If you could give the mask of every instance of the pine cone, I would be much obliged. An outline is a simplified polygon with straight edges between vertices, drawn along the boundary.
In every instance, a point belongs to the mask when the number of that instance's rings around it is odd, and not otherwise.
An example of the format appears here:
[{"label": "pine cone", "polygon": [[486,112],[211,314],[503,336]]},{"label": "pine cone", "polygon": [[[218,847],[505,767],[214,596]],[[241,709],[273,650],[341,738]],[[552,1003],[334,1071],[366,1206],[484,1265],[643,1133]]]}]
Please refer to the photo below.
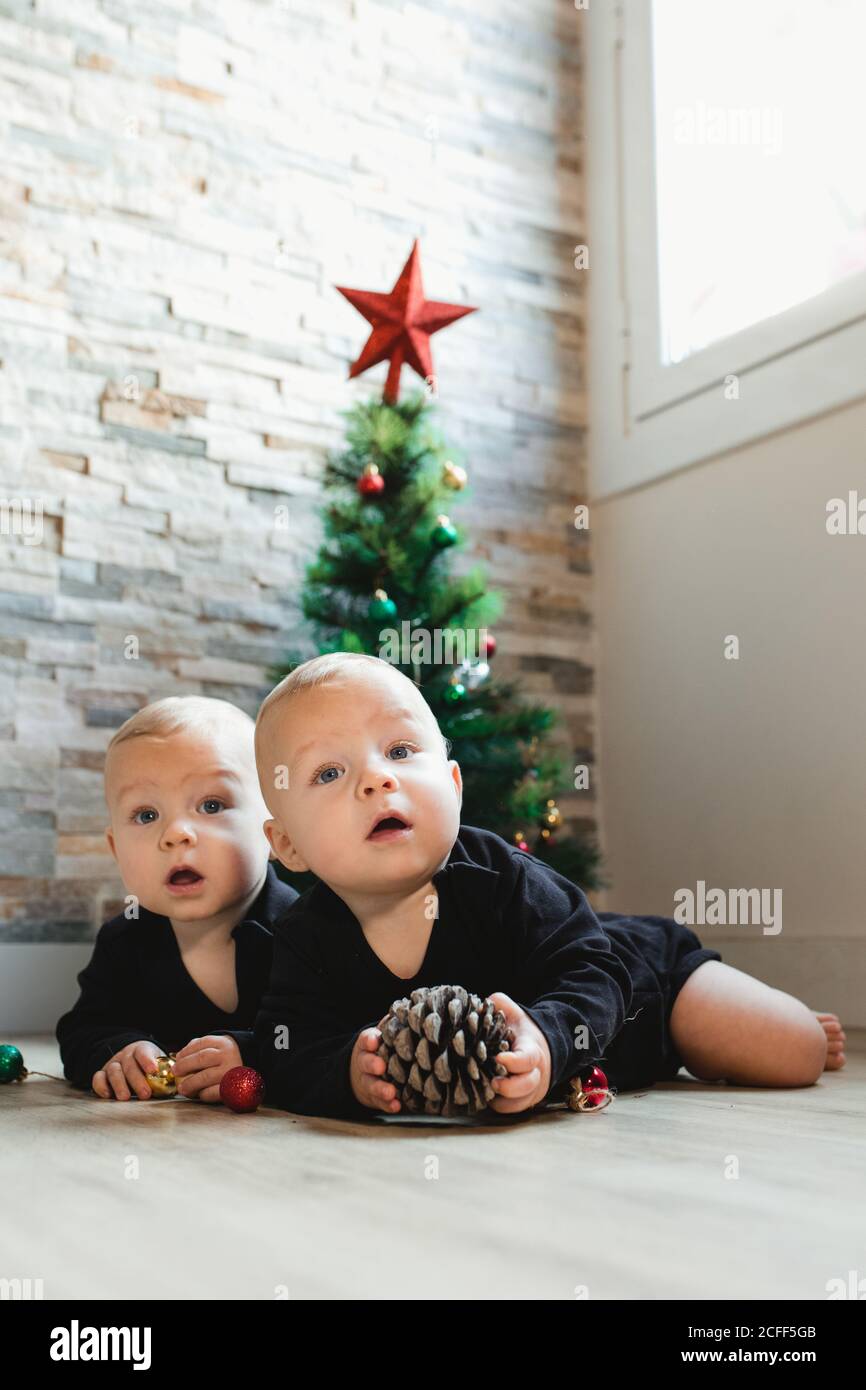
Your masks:
[{"label": "pine cone", "polygon": [[499,1052],[508,1051],[516,1036],[506,1024],[504,1014],[489,1001],[458,986],[443,985],[413,991],[410,998],[395,1000],[383,1025],[378,1053],[386,1062],[385,1076],[395,1084],[398,1098],[407,1111],[439,1115],[472,1115],[484,1110],[496,1094],[489,1081],[495,1076],[507,1075],[506,1069],[496,1059]]}]

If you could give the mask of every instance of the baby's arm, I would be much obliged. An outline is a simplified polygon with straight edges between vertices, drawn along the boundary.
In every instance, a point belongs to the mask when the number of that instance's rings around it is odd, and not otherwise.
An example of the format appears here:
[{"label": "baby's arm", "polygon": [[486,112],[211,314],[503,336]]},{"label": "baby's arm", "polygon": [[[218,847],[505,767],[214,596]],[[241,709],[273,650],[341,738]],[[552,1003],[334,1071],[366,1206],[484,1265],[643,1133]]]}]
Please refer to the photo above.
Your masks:
[{"label": "baby's arm", "polygon": [[253,1029],[245,1030],[217,1030],[204,1036],[191,1039],[176,1054],[174,1073],[178,1081],[178,1093],[210,1103],[220,1103],[220,1084],[227,1071],[240,1066],[259,1069],[258,1049]]},{"label": "baby's arm", "polygon": [[194,1038],[176,1053],[173,1069],[179,1095],[209,1103],[217,1103],[221,1100],[220,1086],[223,1076],[231,1069],[250,1064],[245,1062],[235,1037],[229,1030]]},{"label": "baby's arm", "polygon": [[215,1030],[208,1037],[220,1037],[232,1040],[236,1044],[239,1060],[234,1064],[258,1069],[258,1051],[253,1028],[243,1030],[239,1029]]},{"label": "baby's arm", "polygon": [[512,991],[522,1011],[542,1032],[550,1053],[549,1088],[539,1099],[555,1100],[564,1098],[570,1078],[595,1066],[623,1025],[632,998],[632,980],[626,964],[612,952],[607,935],[580,888],[531,855],[512,856],[518,872],[509,902],[504,907],[504,927],[511,935],[515,951],[515,975]]},{"label": "baby's arm", "polygon": [[497,1060],[508,1074],[503,1077],[495,1076],[491,1083],[497,1095],[490,1103],[491,1108],[500,1113],[515,1113],[532,1108],[544,1100],[550,1088],[552,1059],[549,1045],[543,1032],[529,1014],[504,993],[496,992],[489,997],[495,1008],[502,1011],[514,1035],[514,1040],[509,1051],[497,1053]]},{"label": "baby's arm", "polygon": [[327,973],[309,958],[291,922],[275,928],[273,964],[268,990],[263,998],[254,1026],[259,1065],[265,1079],[265,1104],[302,1114],[347,1118],[368,1118],[368,1108],[357,1098],[351,1079],[352,1058],[364,1028],[345,1016],[335,1002],[336,992]]},{"label": "baby's arm", "polygon": [[145,1027],[135,1025],[136,1008],[133,1004],[127,969],[106,930],[107,923],[97,935],[91,959],[78,976],[80,995],[73,1008],[60,1018],[56,1030],[65,1076],[78,1089],[90,1090],[98,1074],[129,1045],[143,1042],[153,1045],[158,1056],[164,1049]]},{"label": "baby's arm", "polygon": [[159,1045],[143,1041],[134,1041],[123,1047],[92,1076],[92,1090],[102,1098],[125,1101],[131,1099],[133,1091],[142,1100],[151,1099],[153,1094],[144,1073],[154,1071],[156,1058],[162,1054]]},{"label": "baby's arm", "polygon": [[384,1059],[376,1055],[381,1039],[380,1027],[385,1021],[384,1017],[376,1027],[364,1029],[358,1036],[350,1058],[350,1082],[354,1096],[362,1106],[392,1113],[400,1110],[401,1106],[395,1085],[391,1082],[383,1079],[386,1066]]}]

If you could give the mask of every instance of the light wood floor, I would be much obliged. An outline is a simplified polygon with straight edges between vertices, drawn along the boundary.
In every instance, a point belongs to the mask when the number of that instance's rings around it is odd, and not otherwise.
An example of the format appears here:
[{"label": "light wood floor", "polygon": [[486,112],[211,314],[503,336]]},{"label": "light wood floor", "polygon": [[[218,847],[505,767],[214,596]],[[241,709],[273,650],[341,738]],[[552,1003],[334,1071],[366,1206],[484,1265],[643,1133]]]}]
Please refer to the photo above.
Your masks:
[{"label": "light wood floor", "polygon": [[[42,1278],[45,1298],[273,1299],[281,1288],[289,1298],[573,1298],[581,1285],[592,1299],[826,1299],[828,1279],[866,1276],[866,1032],[849,1029],[847,1067],[804,1089],[773,1091],[696,1083],[683,1071],[677,1081],[622,1095],[597,1115],[550,1110],[522,1123],[456,1128],[319,1121],[266,1109],[246,1116],[188,1101],[108,1103],[72,1090],[66,1083],[35,1076],[0,1090],[3,1217],[0,1227],[0,1277]],[[15,1038],[30,1069],[62,1073],[53,1038]]]}]

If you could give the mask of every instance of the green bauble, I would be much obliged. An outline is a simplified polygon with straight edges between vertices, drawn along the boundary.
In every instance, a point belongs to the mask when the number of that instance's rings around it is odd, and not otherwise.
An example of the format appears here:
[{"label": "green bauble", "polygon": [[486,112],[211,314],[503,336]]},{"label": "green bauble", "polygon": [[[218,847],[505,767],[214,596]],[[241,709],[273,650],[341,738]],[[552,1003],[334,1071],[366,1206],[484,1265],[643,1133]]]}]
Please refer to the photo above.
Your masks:
[{"label": "green bauble", "polygon": [[375,596],[368,606],[368,614],[371,620],[376,622],[395,619],[397,615],[397,606],[387,595],[386,591],[378,588],[375,592]]},{"label": "green bauble", "polygon": [[28,1074],[24,1064],[23,1057],[19,1049],[13,1045],[0,1045],[0,1084],[5,1084],[23,1079]]},{"label": "green bauble", "polygon": [[466,693],[466,687],[459,682],[450,684],[444,689],[444,698],[451,703],[458,703],[465,699]]},{"label": "green bauble", "polygon": [[457,542],[457,531],[446,515],[442,514],[437,517],[437,524],[431,534],[431,542],[437,549],[446,549]]}]

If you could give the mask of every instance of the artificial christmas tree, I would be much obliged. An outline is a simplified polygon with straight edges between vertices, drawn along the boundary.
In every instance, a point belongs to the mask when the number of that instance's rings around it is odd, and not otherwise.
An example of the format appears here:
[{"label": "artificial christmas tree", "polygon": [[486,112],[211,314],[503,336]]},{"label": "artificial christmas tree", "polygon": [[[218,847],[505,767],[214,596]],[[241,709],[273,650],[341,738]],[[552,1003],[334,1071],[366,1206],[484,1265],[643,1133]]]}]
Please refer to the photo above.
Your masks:
[{"label": "artificial christmas tree", "polygon": [[[451,512],[467,492],[468,470],[453,459],[433,422],[434,405],[426,390],[399,401],[399,367],[409,365],[429,380],[433,369],[426,337],[470,308],[424,300],[417,242],[390,296],[343,290],[376,326],[363,355],[350,369],[351,376],[380,360],[391,361],[383,400],[362,401],[347,411],[346,447],[328,456],[324,472],[324,539],[316,559],[308,565],[301,599],[304,616],[312,623],[319,653],[345,650],[383,657],[414,681],[432,708],[463,775],[462,823],[492,830],[589,890],[603,886],[598,848],[590,835],[565,835],[556,798],[574,785],[549,737],[558,716],[554,710],[521,701],[518,681],[495,678],[490,667],[498,646],[489,626],[503,613],[502,594],[488,589],[483,569],[475,565],[463,574],[449,574],[449,566],[465,537]],[[308,657],[295,652],[269,673],[275,684]],[[291,882],[301,891],[314,881],[312,875],[292,875]]]},{"label": "artificial christmas tree", "polygon": [[[586,889],[601,886],[598,849],[591,837],[565,835],[556,797],[571,789],[560,754],[548,744],[557,712],[521,701],[518,682],[493,676],[496,642],[488,628],[503,612],[502,594],[488,588],[481,566],[457,576],[447,572],[463,538],[452,514],[443,510],[465,492],[466,470],[452,460],[432,423],[433,405],[422,391],[395,406],[374,400],[358,404],[349,411],[345,450],[327,459],[323,480],[326,497],[323,544],[306,570],[301,599],[303,613],[313,626],[318,652],[353,651],[384,657],[415,682],[433,710],[463,775],[462,822],[491,830],[538,857]],[[274,684],[308,657],[295,652],[270,672]],[[358,490],[372,463],[383,485],[376,491]],[[291,883],[302,890],[307,880],[293,874]]]}]

